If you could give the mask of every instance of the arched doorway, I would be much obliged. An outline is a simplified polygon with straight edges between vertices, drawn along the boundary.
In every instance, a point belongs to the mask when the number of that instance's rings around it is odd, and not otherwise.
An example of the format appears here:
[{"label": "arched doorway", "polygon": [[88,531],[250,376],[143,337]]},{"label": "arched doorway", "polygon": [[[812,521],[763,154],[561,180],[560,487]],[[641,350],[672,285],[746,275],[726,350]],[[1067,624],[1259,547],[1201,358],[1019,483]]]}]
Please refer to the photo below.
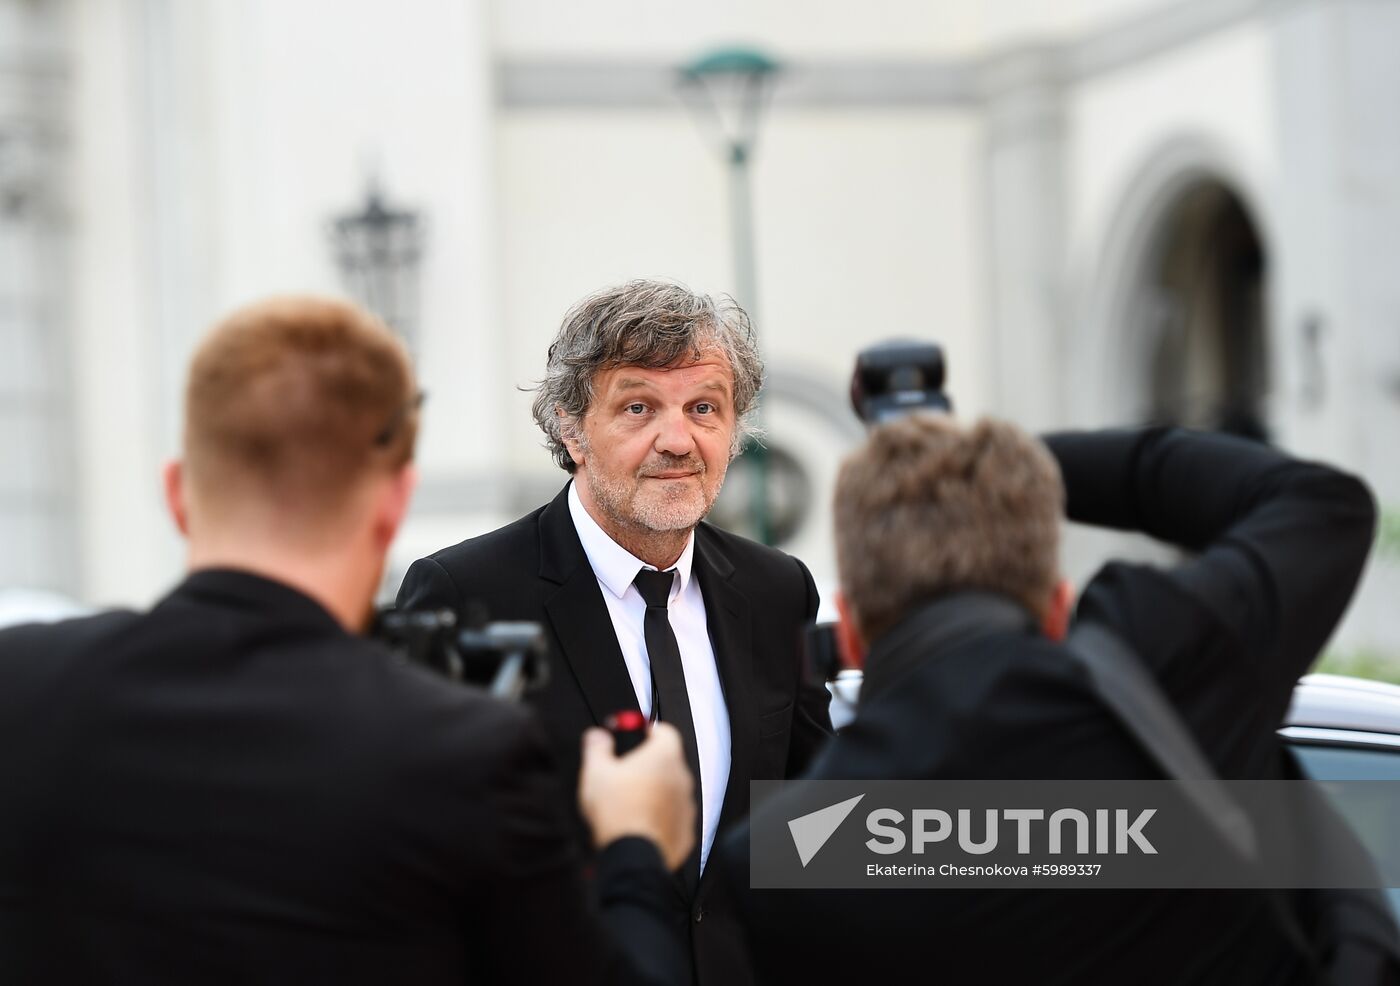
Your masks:
[{"label": "arched doorway", "polygon": [[1152,421],[1219,430],[1255,439],[1269,439],[1265,400],[1269,388],[1266,313],[1267,255],[1257,227],[1240,197],[1219,179],[1202,177],[1185,187],[1160,215],[1145,255],[1135,315],[1147,365],[1143,369],[1145,416]]}]

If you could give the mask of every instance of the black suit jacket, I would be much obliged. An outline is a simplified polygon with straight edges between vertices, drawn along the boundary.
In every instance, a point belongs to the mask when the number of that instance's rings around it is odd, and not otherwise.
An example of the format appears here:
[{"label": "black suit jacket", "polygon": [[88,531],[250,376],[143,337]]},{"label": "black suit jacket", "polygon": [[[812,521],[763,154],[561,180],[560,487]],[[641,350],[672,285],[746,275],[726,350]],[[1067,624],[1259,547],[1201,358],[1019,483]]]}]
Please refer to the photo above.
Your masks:
[{"label": "black suit jacket", "polygon": [[[620,839],[597,860],[603,916],[585,899],[570,819],[560,808],[560,783],[543,733],[528,710],[504,704],[415,668],[370,641],[351,636],[315,601],[286,586],[244,572],[196,572],[148,614],[113,613],[62,624],[9,629],[0,636],[0,978],[14,983],[611,983],[622,977],[669,984],[688,972],[685,939],[675,931],[671,882],[652,843]],[[627,962],[612,943],[625,938],[635,960]]]},{"label": "black suit jacket", "polygon": [[[1341,617],[1368,553],[1374,518],[1372,499],[1360,481],[1323,466],[1293,461],[1266,447],[1217,436],[1147,431],[1052,436],[1048,441],[1065,478],[1070,519],[1140,531],[1198,553],[1172,568],[1114,562],[1099,571],[1080,598],[1077,616],[1104,622],[1135,647],[1222,777],[1269,779],[1286,776],[1277,728],[1297,678],[1305,671]],[[922,960],[954,981],[993,983],[1286,983],[1303,981],[1306,974],[1263,895],[1245,892],[1006,891],[813,892],[742,893],[753,947],[766,981],[812,983],[858,975],[878,979]],[[1157,778],[1161,773],[1093,694],[1076,664],[1027,620],[944,646],[932,629],[911,635],[896,627],[872,647],[866,663],[873,680],[883,665],[900,669],[861,704],[854,722],[819,755],[808,776],[835,779]],[[747,830],[740,830],[721,849],[719,866],[738,889],[748,887]],[[841,944],[818,956],[799,946],[818,928],[840,928]],[[756,810],[785,818],[781,795]]]},{"label": "black suit jacket", "polygon": [[[494,532],[459,543],[413,563],[397,596],[399,608],[447,607],[460,610],[479,603],[491,619],[541,621],[548,629],[553,667],[549,686],[529,699],[539,711],[568,777],[577,769],[581,732],[619,710],[637,708],[638,702],[598,583],[568,511],[567,485],[551,503]],[[703,523],[695,531],[694,573],[699,581],[730,722],[731,768],[720,820],[721,832],[748,814],[750,780],[795,777],[830,734],[829,695],[823,687],[803,682],[801,630],[815,616],[818,598],[811,576],[799,560]],[[696,976],[704,986],[727,986],[748,981],[749,973],[734,915],[708,866],[689,905]]]}]

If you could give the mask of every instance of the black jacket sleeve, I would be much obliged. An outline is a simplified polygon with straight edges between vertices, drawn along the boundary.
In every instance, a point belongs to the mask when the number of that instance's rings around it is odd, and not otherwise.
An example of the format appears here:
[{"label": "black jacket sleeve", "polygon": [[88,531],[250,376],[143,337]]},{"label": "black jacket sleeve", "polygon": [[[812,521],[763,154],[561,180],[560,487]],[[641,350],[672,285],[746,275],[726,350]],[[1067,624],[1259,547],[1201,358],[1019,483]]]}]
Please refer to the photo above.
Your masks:
[{"label": "black jacket sleeve", "polygon": [[[785,776],[791,778],[802,774],[817,752],[833,734],[829,708],[831,695],[822,682],[813,680],[805,664],[805,658],[799,645],[798,650],[799,660],[804,665],[798,669],[799,680],[796,704],[794,711],[791,742]],[[805,588],[805,607],[802,622],[803,627],[815,620],[819,604],[819,594],[808,569],[800,560],[792,559],[801,573]]]},{"label": "black jacket sleeve", "polygon": [[[1228,636],[1243,659],[1259,662],[1260,679],[1288,690],[1313,660],[1341,618],[1363,568],[1373,536],[1376,508],[1370,492],[1359,479],[1324,465],[1296,460],[1266,445],[1221,435],[1165,429],[1054,434],[1045,439],[1063,473],[1070,520],[1144,533],[1196,554],[1163,573],[1165,589],[1189,600],[1212,618],[1215,634]],[[1140,633],[1134,644],[1152,646]],[[1164,622],[1159,631],[1168,635],[1174,630]]]},{"label": "black jacket sleeve", "polygon": [[665,986],[687,981],[690,967],[685,915],[657,848],[644,838],[623,838],[607,846],[597,858],[595,884],[591,889],[583,878],[572,828],[559,807],[558,777],[541,732],[533,728],[520,734],[501,760],[489,799],[497,834],[488,851],[497,864],[491,902],[482,910],[488,923],[481,937],[487,944],[487,982],[502,983],[643,984]]},{"label": "black jacket sleeve", "polygon": [[401,610],[446,608],[456,610],[462,606],[461,594],[448,571],[432,557],[424,557],[413,562],[406,573],[396,598],[396,607]]}]

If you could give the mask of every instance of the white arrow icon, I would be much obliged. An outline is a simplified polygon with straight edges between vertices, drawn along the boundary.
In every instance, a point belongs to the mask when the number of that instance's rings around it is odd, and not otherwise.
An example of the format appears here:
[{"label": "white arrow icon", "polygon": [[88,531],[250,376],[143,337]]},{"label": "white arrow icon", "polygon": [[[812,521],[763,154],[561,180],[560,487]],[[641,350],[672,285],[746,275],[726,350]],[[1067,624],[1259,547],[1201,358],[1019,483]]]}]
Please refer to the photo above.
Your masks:
[{"label": "white arrow icon", "polygon": [[803,868],[825,844],[862,799],[864,794],[791,820],[788,825]]}]

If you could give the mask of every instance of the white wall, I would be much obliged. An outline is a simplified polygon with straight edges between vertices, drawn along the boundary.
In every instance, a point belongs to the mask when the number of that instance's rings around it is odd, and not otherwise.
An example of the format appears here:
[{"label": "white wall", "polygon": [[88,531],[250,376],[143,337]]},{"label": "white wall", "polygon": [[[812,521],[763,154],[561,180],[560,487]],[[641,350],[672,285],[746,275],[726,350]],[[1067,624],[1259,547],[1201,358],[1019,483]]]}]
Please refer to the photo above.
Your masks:
[{"label": "white wall", "polygon": [[[1095,386],[1071,388],[1075,417],[1082,423],[1107,423],[1139,410],[1141,355],[1114,318],[1123,315],[1123,289],[1133,278],[1172,198],[1195,173],[1218,177],[1240,194],[1259,228],[1267,258],[1270,382],[1268,411],[1275,438],[1283,447],[1355,470],[1372,482],[1384,503],[1400,498],[1392,443],[1400,411],[1385,391],[1400,362],[1393,326],[1400,309],[1393,270],[1400,253],[1400,193],[1394,192],[1400,143],[1380,108],[1397,75],[1391,52],[1400,21],[1384,4],[1355,4],[1336,7],[1303,4],[1269,19],[1261,18],[1133,67],[1090,79],[1072,94],[1069,207],[1071,246],[1070,284],[1077,311],[1074,359]],[[1393,595],[1400,578],[1393,560],[1375,559],[1337,639],[1337,648],[1400,650],[1400,622],[1394,618]],[[1314,361],[1304,342],[1304,324],[1314,318],[1323,326]],[[1107,542],[1082,541],[1077,556],[1088,559]]]},{"label": "white wall", "polygon": [[[799,373],[822,387],[842,414],[853,357],[864,344],[893,336],[936,338],[947,347],[954,393],[970,409],[981,407],[977,337],[981,316],[976,120],[954,112],[774,112],[765,125],[754,166],[758,333],[771,369]],[[636,276],[667,276],[708,292],[734,290],[724,168],[679,103],[673,113],[518,111],[504,115],[499,129],[503,300],[510,381],[523,384],[539,378],[548,345],[566,309],[592,290]],[[773,439],[810,458],[819,512],[802,538],[790,546],[822,576],[834,573],[827,508],[835,465],[850,438],[801,408],[772,406],[764,423]],[[530,394],[508,395],[508,460],[515,469],[564,476],[550,462],[529,414]]]},{"label": "white wall", "polygon": [[555,0],[495,0],[498,51],[509,56],[635,56],[641,53],[656,59],[686,59],[707,47],[737,43],[771,46],[793,58],[834,57],[890,58],[969,55],[1011,43],[1052,40],[1169,5],[1169,0],[956,0],[933,2],[902,0],[804,0],[798,5],[789,0],[594,0],[564,4]]},{"label": "white wall", "polygon": [[[1152,52],[1144,57],[1041,63],[1067,89],[1047,161],[1064,146],[1064,197],[1043,215],[1047,243],[1064,236],[1062,330],[1071,347],[1059,360],[1065,419],[1084,424],[1114,422],[1132,407],[1131,351],[1114,322],[1114,294],[1181,167],[1208,166],[1232,181],[1256,213],[1269,250],[1275,391],[1271,411],[1284,443],[1380,476],[1383,496],[1400,499],[1400,467],[1388,447],[1400,410],[1385,381],[1400,378],[1400,343],[1395,343],[1398,132],[1387,127],[1396,9],[1373,3],[1298,3],[1250,20],[1244,2],[1214,20],[1211,4],[1137,0],[967,3],[599,0],[575,5],[533,0],[89,0],[74,5],[74,392],[84,601],[146,603],[179,575],[180,546],[159,508],[157,467],[177,447],[179,390],[189,352],[207,323],[234,305],[275,290],[339,290],[324,223],[360,204],[369,159],[375,159],[394,202],[420,209],[431,224],[422,277],[421,374],[430,396],[422,442],[425,491],[395,552],[395,565],[506,520],[521,496],[563,481],[543,450],[518,386],[535,380],[564,309],[593,288],[641,274],[668,275],[713,292],[733,288],[724,171],[680,105],[616,110],[501,108],[492,87],[497,61],[680,62],[717,43],[755,43],[792,62],[865,63],[894,59],[972,60],[1020,42],[1069,41],[1123,20],[1141,19],[1108,48]],[[865,343],[900,333],[939,339],[948,348],[952,391],[963,412],[998,411],[1005,402],[991,339],[1004,334],[1005,257],[989,241],[998,139],[976,96],[987,77],[974,71],[971,91],[949,85],[950,103],[848,109],[778,103],[766,122],[754,166],[759,330],[770,366],[842,405],[852,354]],[[769,430],[809,460],[823,506],[847,433],[774,391]],[[1327,318],[1325,404],[1305,407],[1297,326],[1312,311]],[[818,518],[795,546],[820,577],[832,571],[826,519]],[[1371,610],[1357,639],[1390,640],[1382,590],[1368,585]]]},{"label": "white wall", "polygon": [[370,163],[379,169],[392,201],[424,211],[432,227],[422,275],[422,375],[435,421],[467,426],[472,440],[461,442],[449,427],[425,429],[421,457],[427,469],[477,468],[496,461],[498,369],[494,287],[490,77],[486,15],[478,0],[378,2],[239,0],[98,0],[79,5],[77,118],[81,120],[76,189],[80,236],[77,338],[85,599],[98,603],[146,603],[179,575],[180,547],[161,514],[156,477],[160,461],[178,448],[179,394],[189,353],[211,321],[239,303],[282,291],[340,292],[324,229],[330,217],[359,208]]},{"label": "white wall", "polygon": [[717,0],[701,3],[690,0],[592,0],[586,3],[560,3],[549,0],[495,0],[498,50],[509,57],[528,54],[552,57],[584,54],[588,57],[630,56],[664,60],[690,58],[706,47],[737,43],[773,46],[792,56],[826,56],[837,54],[881,55],[965,50],[979,41],[976,3],[909,3],[904,0],[877,0],[857,5],[839,0],[809,0],[796,7],[788,0]]},{"label": "white wall", "polygon": [[73,326],[79,499],[82,524],[83,600],[98,605],[146,603],[158,592],[178,564],[178,541],[160,509],[159,463],[170,450],[169,392],[173,381],[169,369],[174,358],[158,329],[155,261],[148,233],[159,196],[149,158],[147,111],[141,78],[144,55],[137,18],[146,9],[116,0],[77,4],[76,48],[74,221],[76,236],[75,279],[77,287]]},{"label": "white wall", "polygon": [[1067,212],[1069,255],[1067,279],[1073,314],[1073,364],[1083,372],[1071,388],[1073,419],[1082,423],[1117,423],[1142,410],[1132,340],[1123,337],[1122,314],[1109,298],[1130,275],[1148,236],[1186,170],[1207,167],[1232,184],[1255,211],[1270,253],[1280,246],[1268,235],[1278,203],[1277,146],[1270,38],[1265,26],[1252,24],[1215,35],[1185,49],[1155,58],[1130,69],[1092,78],[1072,91],[1067,100],[1069,122]]}]

